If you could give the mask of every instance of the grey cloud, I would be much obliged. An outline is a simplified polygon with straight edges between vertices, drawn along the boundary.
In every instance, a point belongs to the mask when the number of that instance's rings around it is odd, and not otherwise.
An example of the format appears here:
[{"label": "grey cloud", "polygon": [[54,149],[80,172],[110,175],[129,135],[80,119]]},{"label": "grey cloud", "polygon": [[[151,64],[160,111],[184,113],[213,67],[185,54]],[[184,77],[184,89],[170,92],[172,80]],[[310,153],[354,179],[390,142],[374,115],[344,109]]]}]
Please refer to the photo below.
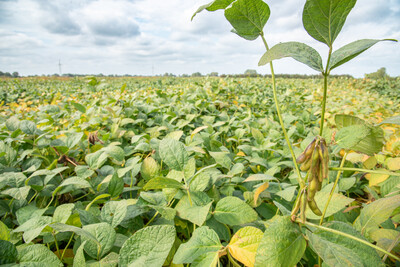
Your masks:
[{"label": "grey cloud", "polygon": [[76,35],[81,33],[81,29],[80,26],[72,21],[67,17],[60,17],[58,18],[52,18],[46,21],[42,22],[42,25],[51,33],[67,35]]},{"label": "grey cloud", "polygon": [[124,21],[112,18],[114,19],[92,21],[87,24],[91,32],[97,35],[103,36],[114,37],[131,37],[135,36],[140,35],[140,31],[138,25],[132,21]]},{"label": "grey cloud", "polygon": [[71,12],[76,8],[71,2],[61,1],[36,1],[40,8],[41,12],[41,18],[40,23],[48,32],[56,34],[67,35],[77,35],[81,33],[81,29],[80,25],[73,20],[71,16]]}]

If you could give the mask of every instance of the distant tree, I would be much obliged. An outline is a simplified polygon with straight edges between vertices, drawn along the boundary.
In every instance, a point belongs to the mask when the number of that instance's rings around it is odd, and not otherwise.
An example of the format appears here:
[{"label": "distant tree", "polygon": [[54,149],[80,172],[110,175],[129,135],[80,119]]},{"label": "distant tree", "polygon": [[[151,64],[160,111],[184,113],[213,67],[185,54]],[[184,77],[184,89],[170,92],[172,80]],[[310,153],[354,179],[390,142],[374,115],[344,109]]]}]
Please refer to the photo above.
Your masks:
[{"label": "distant tree", "polygon": [[200,77],[203,75],[199,72],[196,72],[191,75],[193,77]]},{"label": "distant tree", "polygon": [[253,69],[247,69],[244,73],[245,76],[254,77],[258,76],[257,75],[257,71]]},{"label": "distant tree", "polygon": [[10,73],[9,72],[5,72],[3,75],[3,76],[8,77],[12,77]]},{"label": "distant tree", "polygon": [[386,68],[383,67],[379,69],[375,72],[367,74],[365,74],[365,78],[372,79],[381,79],[389,77],[386,73]]},{"label": "distant tree", "polygon": [[191,77],[187,74],[182,74],[181,77]]},{"label": "distant tree", "polygon": [[51,76],[55,77],[59,77],[59,74],[55,73]]},{"label": "distant tree", "polygon": [[218,77],[218,72],[211,72],[209,75],[209,76],[214,77]]}]

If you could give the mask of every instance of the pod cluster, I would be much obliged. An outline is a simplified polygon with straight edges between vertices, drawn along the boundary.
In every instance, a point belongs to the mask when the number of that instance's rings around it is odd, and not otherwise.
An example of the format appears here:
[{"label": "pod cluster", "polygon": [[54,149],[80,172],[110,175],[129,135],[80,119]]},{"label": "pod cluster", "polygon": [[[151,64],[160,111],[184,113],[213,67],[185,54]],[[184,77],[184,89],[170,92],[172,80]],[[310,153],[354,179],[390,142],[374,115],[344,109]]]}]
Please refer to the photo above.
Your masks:
[{"label": "pod cluster", "polygon": [[310,208],[316,215],[321,216],[322,214],[316,203],[314,199],[315,195],[321,188],[322,183],[324,179],[328,178],[329,171],[328,167],[329,161],[329,154],[327,145],[325,139],[317,136],[297,158],[297,163],[301,164],[299,168],[303,171],[309,171],[308,178],[307,201]]}]

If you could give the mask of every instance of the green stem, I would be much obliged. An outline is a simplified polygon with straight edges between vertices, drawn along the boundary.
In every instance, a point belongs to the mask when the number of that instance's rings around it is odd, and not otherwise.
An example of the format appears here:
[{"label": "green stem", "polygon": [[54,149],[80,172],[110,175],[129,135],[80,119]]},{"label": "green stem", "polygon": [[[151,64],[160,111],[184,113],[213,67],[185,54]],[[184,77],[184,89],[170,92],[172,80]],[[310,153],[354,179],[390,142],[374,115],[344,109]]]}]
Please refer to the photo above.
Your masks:
[{"label": "green stem", "polygon": [[[373,248],[397,260],[398,261],[400,261],[400,258],[385,250],[384,249],[372,244],[367,241],[354,236],[340,231],[322,226],[308,222],[307,220],[306,222],[304,222],[305,225],[319,229],[325,231],[351,239],[368,246]],[[302,220],[298,219],[295,221],[301,223],[301,221]]]},{"label": "green stem", "polygon": [[157,210],[156,212],[152,218],[148,221],[144,227],[148,226],[151,222],[153,222],[156,217],[159,213]]},{"label": "green stem", "polygon": [[366,169],[357,168],[343,167],[331,167],[328,169],[335,171],[351,171],[362,172],[378,174],[384,174],[394,176],[399,176],[400,178],[400,173],[393,172],[387,171],[372,170]]},{"label": "green stem", "polygon": [[52,233],[53,237],[55,241],[55,244],[58,256],[60,257],[61,255],[59,249],[58,243],[56,238],[56,234]]},{"label": "green stem", "polygon": [[[400,239],[400,233],[396,238],[391,244],[388,248],[389,253],[391,250],[392,252],[392,250],[396,245]],[[387,258],[388,255],[386,253],[385,255],[382,260],[384,261],[382,262],[385,262]]]},{"label": "green stem", "polygon": [[228,258],[231,264],[235,267],[240,267],[240,266],[232,257],[229,252],[227,252]]},{"label": "green stem", "polygon": [[67,249],[72,241],[73,238],[75,233],[72,233],[72,234],[65,248],[64,249],[60,259],[61,262]]},{"label": "green stem", "polygon": [[[342,172],[340,169],[337,173],[336,179],[334,184],[331,190],[327,203],[326,203],[320,220],[319,225],[322,225],[326,212],[337,185],[340,177],[342,173]],[[340,164],[340,168],[342,168],[343,167],[347,156],[347,152],[345,152],[345,153]]]},{"label": "green stem", "polygon": [[326,66],[325,71],[323,74],[324,78],[324,87],[322,105],[321,118],[320,127],[320,131],[319,135],[322,136],[323,132],[324,122],[325,118],[326,104],[327,93],[328,85],[328,81],[329,71],[328,69],[332,52],[332,47],[330,47],[329,50],[328,58]]},{"label": "green stem", "polygon": [[[297,174],[297,180],[300,186],[300,189],[303,189],[305,187],[305,183],[302,178],[299,168],[296,161],[296,157],[293,150],[292,145],[290,141],[286,130],[283,122],[277,96],[276,82],[273,65],[272,61],[271,60],[270,65],[271,72],[273,87],[273,92],[274,100],[280,124],[286,141],[288,145]],[[269,49],[268,45],[264,37],[263,33],[261,33],[261,37],[263,41],[265,47],[268,52]]]}]

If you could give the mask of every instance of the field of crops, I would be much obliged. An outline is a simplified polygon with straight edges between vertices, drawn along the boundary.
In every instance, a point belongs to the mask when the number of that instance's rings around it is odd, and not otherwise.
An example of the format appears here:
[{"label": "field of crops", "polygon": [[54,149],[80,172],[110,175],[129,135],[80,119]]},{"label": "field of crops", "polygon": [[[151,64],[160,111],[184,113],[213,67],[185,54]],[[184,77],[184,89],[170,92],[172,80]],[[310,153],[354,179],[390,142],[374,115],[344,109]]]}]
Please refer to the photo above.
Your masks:
[{"label": "field of crops", "polygon": [[[400,84],[398,80],[375,81],[337,78],[330,80],[326,119],[327,125],[323,134],[329,146],[331,171],[314,198],[322,210],[336,179],[338,166],[347,167],[341,176],[326,212],[324,226],[318,226],[319,217],[308,209],[305,213],[308,225],[300,228],[290,218],[299,188],[288,147],[283,138],[273,101],[270,78],[128,78],[110,79],[92,78],[68,79],[3,79],[0,84],[1,103],[0,118],[0,263],[23,266],[118,266],[185,266],[243,266],[266,266],[266,262],[295,258],[300,265],[311,266],[318,263],[318,257],[327,253],[362,261],[361,266],[379,266],[396,261],[375,248],[381,248],[399,256],[400,190],[400,144],[399,118],[383,121],[400,113],[400,99],[397,94]],[[278,91],[284,122],[297,157],[318,133],[323,79],[277,79]],[[382,138],[383,145],[377,153],[367,155],[343,148],[360,143],[359,138],[347,139],[335,114],[357,116],[375,132],[375,139]],[[355,237],[374,247],[325,231],[321,227],[339,230]],[[343,130],[357,131],[350,125]]]}]

